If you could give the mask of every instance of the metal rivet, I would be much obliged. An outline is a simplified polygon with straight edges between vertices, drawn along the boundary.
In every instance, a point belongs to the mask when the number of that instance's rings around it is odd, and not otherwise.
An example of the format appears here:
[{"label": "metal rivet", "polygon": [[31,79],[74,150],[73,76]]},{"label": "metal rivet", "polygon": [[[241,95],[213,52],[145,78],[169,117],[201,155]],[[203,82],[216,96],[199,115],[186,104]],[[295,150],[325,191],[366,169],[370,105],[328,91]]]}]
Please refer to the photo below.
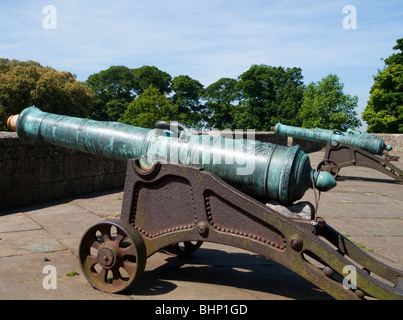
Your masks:
[{"label": "metal rivet", "polygon": [[362,290],[358,289],[354,291],[356,292],[355,293],[357,297],[361,299],[364,298],[365,294]]},{"label": "metal rivet", "polygon": [[291,241],[291,247],[295,250],[300,250],[302,247],[302,241],[300,239],[294,238]]},{"label": "metal rivet", "polygon": [[324,274],[328,277],[329,277],[333,276],[334,272],[334,270],[328,266],[325,266],[322,271],[323,271]]},{"label": "metal rivet", "polygon": [[197,230],[199,234],[205,237],[206,235],[207,237],[208,231],[208,227],[204,222],[200,222],[197,226]]}]

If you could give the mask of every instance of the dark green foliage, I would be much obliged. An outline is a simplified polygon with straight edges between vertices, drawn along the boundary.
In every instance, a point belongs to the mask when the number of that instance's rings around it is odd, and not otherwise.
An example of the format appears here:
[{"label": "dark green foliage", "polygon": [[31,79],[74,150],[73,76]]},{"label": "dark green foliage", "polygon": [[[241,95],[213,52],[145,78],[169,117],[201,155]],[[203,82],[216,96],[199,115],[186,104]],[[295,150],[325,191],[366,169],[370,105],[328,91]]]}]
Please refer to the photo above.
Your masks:
[{"label": "dark green foliage", "polygon": [[82,83],[76,80],[76,76],[68,72],[60,72],[48,67],[41,66],[38,62],[32,61],[28,61],[24,62],[16,60],[0,59],[0,130],[6,130],[6,123],[8,116],[19,113],[25,108],[34,105],[44,111],[73,116],[83,117],[87,117],[92,103],[93,95],[90,89]]},{"label": "dark green foliage", "polygon": [[361,119],[366,121],[368,125],[368,132],[381,133],[403,133],[403,38],[397,40],[397,45],[392,49],[401,51],[393,54],[389,58],[385,59],[385,66],[383,70],[378,71],[378,73],[374,78],[374,83],[370,91],[370,97]]},{"label": "dark green foliage", "polygon": [[361,125],[355,110],[358,104],[358,97],[346,94],[342,91],[344,86],[340,81],[337,75],[330,74],[317,83],[310,83],[306,88],[304,92],[302,105],[299,111],[298,117],[302,123],[302,127],[309,128],[319,128],[332,130],[337,129],[344,131],[350,128],[354,128]]}]

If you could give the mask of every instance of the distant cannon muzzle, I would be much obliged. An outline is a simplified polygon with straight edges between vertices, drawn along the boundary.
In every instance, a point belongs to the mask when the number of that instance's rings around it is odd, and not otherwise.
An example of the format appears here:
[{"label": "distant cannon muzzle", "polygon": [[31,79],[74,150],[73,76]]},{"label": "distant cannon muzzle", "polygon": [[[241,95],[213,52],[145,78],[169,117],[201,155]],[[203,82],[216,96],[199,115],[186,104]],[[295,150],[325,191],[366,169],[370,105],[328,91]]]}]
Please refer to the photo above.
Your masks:
[{"label": "distant cannon muzzle", "polygon": [[279,135],[283,135],[315,142],[321,142],[342,143],[354,145],[373,154],[382,154],[385,150],[390,152],[393,148],[389,145],[386,145],[384,140],[373,135],[350,129],[344,132],[339,130],[329,130],[317,128],[313,129],[309,129],[285,125],[278,122],[274,128],[275,133]]},{"label": "distant cannon muzzle", "polygon": [[48,113],[42,111],[35,107],[30,107],[23,110],[19,115],[9,119],[10,128],[15,130],[21,139],[30,140],[39,140],[50,144],[117,159],[127,160],[133,158],[139,158],[142,169],[149,170],[156,161],[198,166],[213,173],[234,187],[257,198],[276,200],[284,204],[289,204],[302,198],[305,192],[314,186],[321,191],[327,191],[333,188],[337,183],[330,173],[323,171],[319,172],[311,168],[309,158],[299,146],[288,147],[257,141],[253,139],[232,139],[221,136],[216,136],[193,134],[181,125],[175,124],[158,123],[156,129],[149,129],[137,127],[117,122],[110,122],[98,121]]}]

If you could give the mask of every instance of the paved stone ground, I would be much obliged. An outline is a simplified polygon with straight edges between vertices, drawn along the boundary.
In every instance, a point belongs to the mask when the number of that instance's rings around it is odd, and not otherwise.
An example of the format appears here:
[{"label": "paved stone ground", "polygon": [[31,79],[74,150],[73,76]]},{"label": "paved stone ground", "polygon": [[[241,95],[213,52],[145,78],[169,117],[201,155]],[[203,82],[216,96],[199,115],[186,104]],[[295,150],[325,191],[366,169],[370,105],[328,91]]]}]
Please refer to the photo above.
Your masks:
[{"label": "paved stone ground", "polygon": [[[326,300],[332,298],[302,278],[283,267],[259,255],[232,247],[209,243],[205,243],[189,257],[178,258],[159,252],[148,258],[145,272],[131,293],[120,295],[107,294],[93,289],[82,274],[78,263],[77,252],[81,237],[88,228],[97,222],[106,219],[120,217],[123,193],[121,189],[109,192],[94,194],[75,199],[19,208],[12,211],[0,211],[0,299],[31,299],[146,300],[179,300],[183,299],[206,300],[266,300],[315,299]],[[365,251],[389,265],[403,270],[403,185],[375,170],[359,167],[348,167],[341,170],[337,187],[329,192],[320,194],[319,214],[331,226],[361,246]],[[53,265],[57,272],[57,289],[44,289],[43,282],[48,273],[43,273],[45,265]],[[323,157],[324,150],[309,155],[314,168]],[[403,153],[394,153],[401,157],[401,162],[392,162],[403,170]],[[313,191],[308,191],[303,199],[313,201]]]}]

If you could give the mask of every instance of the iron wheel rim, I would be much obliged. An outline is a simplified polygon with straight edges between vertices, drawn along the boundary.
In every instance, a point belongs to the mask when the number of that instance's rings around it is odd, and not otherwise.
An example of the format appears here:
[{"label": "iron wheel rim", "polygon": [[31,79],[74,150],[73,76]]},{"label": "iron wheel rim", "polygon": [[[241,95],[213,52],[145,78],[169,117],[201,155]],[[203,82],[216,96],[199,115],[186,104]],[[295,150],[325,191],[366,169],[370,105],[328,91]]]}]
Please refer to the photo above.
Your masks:
[{"label": "iron wheel rim", "polygon": [[117,293],[129,289],[139,278],[145,269],[146,259],[146,250],[143,239],[136,229],[129,224],[119,220],[108,220],[96,224],[89,228],[81,239],[79,250],[80,267],[88,282],[96,289],[109,293]]}]

